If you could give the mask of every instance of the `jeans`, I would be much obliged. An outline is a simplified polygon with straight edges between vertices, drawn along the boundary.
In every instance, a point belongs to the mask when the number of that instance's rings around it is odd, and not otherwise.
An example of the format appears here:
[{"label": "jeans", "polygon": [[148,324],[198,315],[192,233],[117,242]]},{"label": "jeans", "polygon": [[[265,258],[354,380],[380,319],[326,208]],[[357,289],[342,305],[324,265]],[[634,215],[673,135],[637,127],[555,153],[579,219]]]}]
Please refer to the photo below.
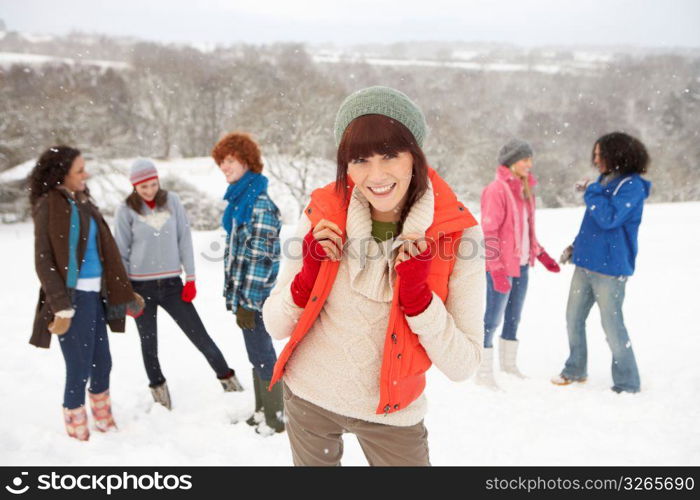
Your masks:
[{"label": "jeans", "polygon": [[175,277],[157,280],[139,281],[131,281],[134,290],[144,298],[145,306],[143,314],[135,319],[141,341],[142,353],[144,364],[151,388],[164,383],[165,379],[160,366],[157,349],[157,309],[159,305],[169,314],[189,339],[205,357],[207,361],[219,378],[225,377],[230,373],[230,369],[221,352],[207,332],[193,304],[182,300],[181,296],[183,285],[180,277]]},{"label": "jeans", "polygon": [[625,276],[618,277],[605,275],[587,270],[581,267],[576,267],[572,280],[567,305],[567,325],[570,353],[562,373],[567,379],[578,380],[587,377],[587,351],[585,322],[594,303],[598,303],[604,332],[612,353],[612,376],[614,384],[612,389],[617,392],[638,392],[640,388],[640,379],[632,346],[624,322],[622,310],[627,279]]},{"label": "jeans", "polygon": [[68,409],[75,409],[85,404],[85,391],[88,380],[90,381],[89,391],[95,394],[102,393],[109,388],[109,380],[112,364],[106,327],[104,306],[99,292],[90,292],[75,290],[73,294],[72,302],[75,313],[67,332],[59,337],[59,342],[66,366],[66,379],[63,406]]},{"label": "jeans", "polygon": [[511,284],[511,290],[504,294],[495,290],[490,272],[487,272],[487,292],[486,309],[484,317],[484,348],[493,348],[493,334],[504,319],[504,323],[501,336],[505,340],[517,340],[517,330],[520,320],[528,285],[528,265],[520,266],[520,277],[509,277],[508,279]]},{"label": "jeans", "polygon": [[258,311],[255,315],[255,325],[253,329],[242,329],[246,348],[249,360],[257,374],[262,380],[267,381],[271,380],[274,366],[277,360],[276,353],[273,346],[271,337],[267,331],[263,322],[262,313]]}]

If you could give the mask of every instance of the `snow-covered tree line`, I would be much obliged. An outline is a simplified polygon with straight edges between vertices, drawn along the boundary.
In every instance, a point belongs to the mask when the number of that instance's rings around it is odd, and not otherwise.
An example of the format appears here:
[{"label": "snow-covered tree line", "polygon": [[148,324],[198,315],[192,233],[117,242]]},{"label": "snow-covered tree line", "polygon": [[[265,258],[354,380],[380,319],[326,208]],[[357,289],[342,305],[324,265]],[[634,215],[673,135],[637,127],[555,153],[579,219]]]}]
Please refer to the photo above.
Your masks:
[{"label": "snow-covered tree line", "polygon": [[[249,130],[259,139],[267,156],[286,159],[269,163],[270,173],[290,186],[290,192],[300,197],[309,192],[308,177],[334,160],[332,126],[336,110],[345,95],[364,86],[382,84],[402,89],[425,110],[431,130],[425,149],[430,163],[445,174],[467,201],[477,200],[481,189],[493,176],[497,148],[513,135],[523,138],[534,144],[536,169],[540,179],[539,195],[545,206],[563,206],[576,201],[570,184],[589,171],[591,145],[599,135],[619,128],[642,138],[654,159],[650,175],[655,187],[653,201],[700,200],[700,185],[694,181],[691,170],[700,160],[700,58],[695,53],[630,55],[619,54],[593,69],[572,71],[543,71],[536,68],[537,51],[522,54],[525,70],[482,71],[451,66],[391,65],[371,64],[356,58],[329,63],[317,58],[303,45],[236,46],[205,51],[190,46],[69,37],[52,41],[53,54],[76,59],[109,59],[109,48],[124,65],[52,63],[42,65],[10,64],[0,65],[0,170],[33,158],[52,143],[70,143],[100,158],[151,156],[156,158],[206,156],[222,133],[233,130]],[[6,36],[0,43],[0,51],[30,50],[15,38]],[[410,59],[412,44],[404,44],[392,51]]]}]

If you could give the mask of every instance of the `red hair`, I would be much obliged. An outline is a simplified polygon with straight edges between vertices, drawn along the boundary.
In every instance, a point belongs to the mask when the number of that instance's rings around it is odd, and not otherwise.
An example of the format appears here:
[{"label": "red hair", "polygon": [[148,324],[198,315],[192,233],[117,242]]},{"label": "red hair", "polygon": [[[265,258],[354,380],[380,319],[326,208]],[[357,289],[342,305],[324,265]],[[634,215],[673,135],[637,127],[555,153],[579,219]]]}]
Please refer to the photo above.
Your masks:
[{"label": "red hair", "polygon": [[231,155],[247,166],[252,171],[256,173],[262,173],[263,167],[259,146],[249,133],[238,132],[232,132],[220,139],[214,147],[211,154],[217,164],[219,166],[226,156]]}]

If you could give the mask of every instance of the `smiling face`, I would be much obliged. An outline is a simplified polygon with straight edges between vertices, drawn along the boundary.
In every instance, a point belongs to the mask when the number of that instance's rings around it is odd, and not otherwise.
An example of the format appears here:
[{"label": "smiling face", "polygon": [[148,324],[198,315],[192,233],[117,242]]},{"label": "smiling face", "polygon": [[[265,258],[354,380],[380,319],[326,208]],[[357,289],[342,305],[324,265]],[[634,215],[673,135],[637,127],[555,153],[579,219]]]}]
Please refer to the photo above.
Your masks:
[{"label": "smiling face", "polygon": [[86,180],[90,177],[85,168],[85,161],[81,154],[74,159],[74,160],[70,168],[63,181],[63,185],[72,192],[81,192],[86,190]]},{"label": "smiling face", "polygon": [[237,181],[245,174],[248,169],[248,167],[242,163],[233,155],[230,154],[225,156],[219,165],[219,167],[229,184],[235,183]]},{"label": "smiling face", "polygon": [[533,165],[532,157],[530,157],[519,160],[511,165],[511,171],[518,177],[522,179],[527,178],[531,169]]},{"label": "smiling face", "polygon": [[412,176],[413,164],[413,158],[410,152],[404,151],[395,153],[377,154],[364,158],[357,158],[349,162],[347,169],[348,175],[357,189],[361,191],[370,203],[372,219],[380,221],[395,222],[399,220],[402,209],[406,201],[408,191]]},{"label": "smiling face", "polygon": [[369,200],[372,218],[378,221],[402,223],[413,205],[428,189],[428,168],[424,153],[409,130],[401,123],[384,115],[370,114],[358,117],[351,122],[343,133],[337,152],[337,165],[336,182],[347,197],[351,192],[351,183]]},{"label": "smiling face", "polygon": [[160,188],[158,179],[152,179],[147,181],[139,183],[135,187],[136,192],[140,195],[142,199],[149,202],[154,200],[158,191]]}]

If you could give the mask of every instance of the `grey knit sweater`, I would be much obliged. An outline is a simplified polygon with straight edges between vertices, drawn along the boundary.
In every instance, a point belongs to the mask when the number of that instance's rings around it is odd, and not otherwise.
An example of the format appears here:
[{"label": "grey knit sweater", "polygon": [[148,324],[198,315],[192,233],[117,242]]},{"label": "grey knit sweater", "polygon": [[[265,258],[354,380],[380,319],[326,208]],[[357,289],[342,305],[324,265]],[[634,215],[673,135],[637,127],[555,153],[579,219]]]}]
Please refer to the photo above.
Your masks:
[{"label": "grey knit sweater", "polygon": [[172,192],[168,192],[166,206],[153,210],[144,203],[143,214],[138,214],[125,203],[119,207],[116,218],[115,238],[126,270],[131,280],[142,281],[181,276],[183,266],[186,273],[186,280],[192,282],[195,278],[194,255],[189,221],[178,196]]}]

